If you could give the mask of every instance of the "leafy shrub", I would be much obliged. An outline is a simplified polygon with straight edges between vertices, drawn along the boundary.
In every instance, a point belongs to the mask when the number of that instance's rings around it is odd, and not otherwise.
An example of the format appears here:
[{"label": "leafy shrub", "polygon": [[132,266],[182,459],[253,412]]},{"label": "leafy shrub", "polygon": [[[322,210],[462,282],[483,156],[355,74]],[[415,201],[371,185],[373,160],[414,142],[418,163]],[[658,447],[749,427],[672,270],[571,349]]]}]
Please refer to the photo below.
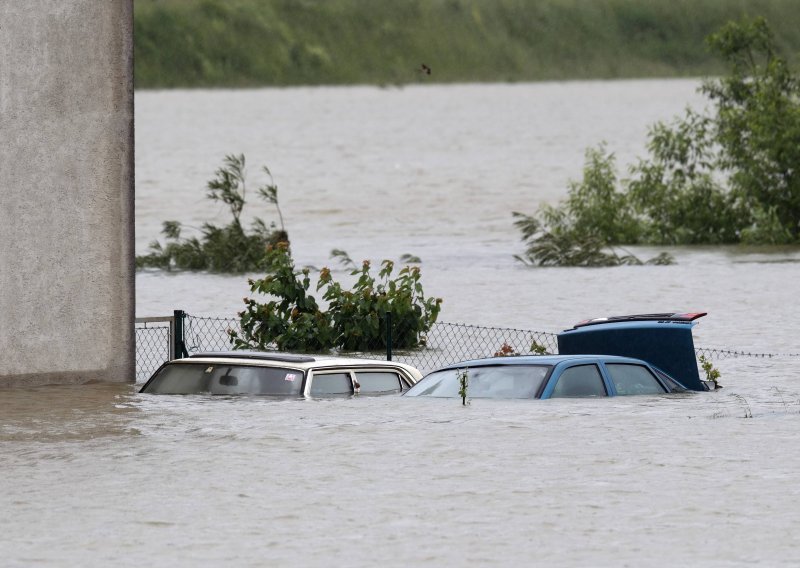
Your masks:
[{"label": "leafy shrub", "polygon": [[535,355],[545,355],[549,354],[547,347],[546,347],[537,341],[536,340],[532,340],[530,348],[530,352]]},{"label": "leafy shrub", "polygon": [[[690,111],[670,124],[657,123],[649,130],[647,147],[649,155],[630,168],[630,179],[617,180],[613,156],[602,147],[588,150],[582,180],[569,186],[568,197],[556,207],[542,206],[534,216],[513,213],[527,247],[525,255],[516,257],[533,266],[606,266],[643,263],[633,255],[616,253],[620,245],[674,245],[735,243],[762,244],[786,244],[800,241],[800,87],[800,82],[791,74],[785,61],[777,56],[772,35],[763,18],[729,23],[707,39],[710,49],[728,63],[731,73],[722,79],[707,81],[700,89],[714,105],[714,111],[705,115]],[[663,253],[646,263],[669,264],[672,258]]]},{"label": "leafy shrub", "polygon": [[738,240],[737,229],[747,222],[746,215],[734,195],[723,188],[715,174],[715,161],[713,139],[710,133],[711,121],[688,110],[685,118],[670,125],[659,123],[650,128],[647,146],[650,156],[631,168],[632,179],[628,180],[626,198],[641,220],[639,238],[620,242],[671,245],[734,243]]},{"label": "leafy shrub", "polygon": [[267,257],[272,271],[262,279],[248,279],[251,292],[279,298],[264,304],[250,298],[244,298],[246,309],[239,313],[241,332],[229,331],[231,341],[235,349],[266,349],[274,344],[280,351],[325,351],[331,349],[335,343],[330,314],[322,311],[314,297],[307,292],[310,286],[309,268],[296,271],[287,246],[282,243],[268,251]]},{"label": "leafy shrub", "polygon": [[386,347],[386,314],[390,312],[392,320],[392,344],[394,348],[403,349],[416,348],[425,342],[425,335],[435,322],[440,310],[441,299],[425,298],[421,282],[420,267],[407,265],[402,267],[393,279],[392,275],[395,267],[394,261],[383,260],[376,279],[371,273],[371,262],[364,260],[360,268],[354,266],[349,274],[358,277],[352,290],[344,290],[340,283],[333,280],[330,270],[324,269],[320,272],[318,288],[326,287],[322,298],[329,302],[329,309],[333,316],[333,324],[337,337],[337,347],[349,351],[367,351]]},{"label": "leafy shrub", "polygon": [[182,226],[178,221],[164,221],[162,233],[166,239],[166,244],[162,246],[157,240],[150,244],[149,254],[136,257],[137,268],[151,267],[164,269],[205,270],[216,272],[238,273],[256,270],[266,270],[270,268],[266,254],[267,248],[281,242],[288,242],[288,235],[285,230],[282,214],[278,203],[277,188],[267,167],[261,168],[269,177],[269,183],[258,188],[257,193],[263,200],[275,205],[280,221],[280,230],[273,223],[269,228],[260,217],[254,219],[250,233],[244,231],[240,219],[246,200],[245,155],[227,155],[221,168],[217,169],[214,177],[207,185],[209,199],[227,204],[233,219],[229,226],[219,227],[205,222],[201,228],[202,237],[181,238]]},{"label": "leafy shrub", "polygon": [[707,40],[711,49],[729,63],[732,72],[727,77],[706,83],[702,90],[716,105],[716,113],[712,118],[714,140],[719,146],[718,163],[729,172],[730,190],[752,211],[760,211],[775,217],[796,242],[800,235],[800,81],[792,74],[785,59],[778,56],[772,32],[763,18],[728,24]]},{"label": "leafy shrub", "polygon": [[789,228],[783,225],[778,215],[777,208],[773,206],[766,210],[761,207],[757,207],[751,212],[752,218],[752,223],[741,231],[741,242],[744,244],[755,245],[781,245],[793,242],[792,234]]},{"label": "leafy shrub", "polygon": [[570,183],[567,197],[562,212],[546,211],[543,218],[547,220],[549,226],[561,225],[563,230],[569,229],[605,245],[638,241],[642,229],[626,194],[617,189],[618,184],[615,169],[615,156],[605,151],[604,145],[600,145],[597,149],[587,149],[582,181]]},{"label": "leafy shrub", "polygon": [[716,390],[723,387],[718,383],[721,376],[720,371],[715,367],[714,367],[712,362],[703,355],[700,355],[699,360],[704,373],[705,373],[705,380],[713,383]]},{"label": "leafy shrub", "polygon": [[323,311],[314,297],[308,293],[310,285],[309,269],[296,270],[286,246],[280,245],[269,250],[268,259],[273,271],[261,279],[249,281],[251,292],[273,297],[265,304],[245,297],[246,309],[240,313],[241,333],[230,331],[229,335],[234,348],[263,350],[275,346],[280,350],[316,352],[337,349],[348,351],[369,351],[385,348],[387,313],[392,314],[392,346],[398,349],[416,348],[424,344],[426,335],[438,316],[442,304],[439,298],[425,298],[420,280],[420,269],[415,266],[403,266],[393,279],[394,262],[383,260],[377,278],[371,274],[371,262],[365,261],[350,273],[358,278],[351,290],[334,280],[329,268],[320,269],[317,291],[324,289],[323,299],[328,302],[328,309]]},{"label": "leafy shrub", "polygon": [[515,356],[519,355],[514,348],[514,347],[510,345],[505,341],[501,346],[493,355],[493,357],[504,357]]},{"label": "leafy shrub", "polygon": [[[515,348],[506,342],[503,342],[499,349],[493,354],[493,357],[505,357],[522,355]],[[531,343],[529,353],[535,355],[547,355],[548,351],[546,347],[534,339]]]},{"label": "leafy shrub", "polygon": [[627,195],[616,190],[617,181],[614,166],[614,157],[602,147],[587,150],[583,181],[570,184],[568,195],[559,207],[542,206],[535,216],[514,212],[515,222],[528,246],[524,256],[515,257],[527,264],[539,266],[608,266],[652,264],[668,264],[673,261],[669,255],[664,254],[644,262],[628,252],[618,253],[613,245],[623,242],[638,242],[644,230]]}]

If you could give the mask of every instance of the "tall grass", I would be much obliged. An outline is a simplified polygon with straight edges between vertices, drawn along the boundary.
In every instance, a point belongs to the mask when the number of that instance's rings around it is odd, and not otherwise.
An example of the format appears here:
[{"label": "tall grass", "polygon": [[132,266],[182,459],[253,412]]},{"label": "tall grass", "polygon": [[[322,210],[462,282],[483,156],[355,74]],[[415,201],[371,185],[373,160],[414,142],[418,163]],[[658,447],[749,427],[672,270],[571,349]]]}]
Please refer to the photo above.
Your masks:
[{"label": "tall grass", "polygon": [[[785,54],[791,59],[800,51],[800,10],[794,0],[535,0],[135,0],[135,75],[138,88],[345,84],[404,84],[422,81],[451,82],[514,81],[670,76],[693,76],[717,73],[723,69],[706,51],[703,38],[731,19],[760,15],[768,19]],[[423,62],[431,68],[430,76],[420,70]]]}]

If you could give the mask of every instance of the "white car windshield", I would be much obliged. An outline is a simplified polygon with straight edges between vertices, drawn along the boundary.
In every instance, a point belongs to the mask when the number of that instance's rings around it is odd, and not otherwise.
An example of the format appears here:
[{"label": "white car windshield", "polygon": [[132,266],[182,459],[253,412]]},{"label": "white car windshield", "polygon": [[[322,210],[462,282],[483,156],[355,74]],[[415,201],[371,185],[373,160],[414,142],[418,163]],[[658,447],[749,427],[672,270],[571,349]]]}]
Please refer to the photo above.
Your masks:
[{"label": "white car windshield", "polygon": [[460,397],[459,391],[461,386],[459,376],[465,371],[467,375],[467,398],[499,398],[506,399],[535,397],[552,366],[544,365],[515,365],[496,365],[458,369],[448,369],[431,373],[409,390],[406,396],[424,396],[450,398]]},{"label": "white car windshield", "polygon": [[303,382],[303,372],[293,369],[224,363],[180,363],[165,365],[145,387],[142,392],[154,394],[216,394],[291,395],[300,396]]}]

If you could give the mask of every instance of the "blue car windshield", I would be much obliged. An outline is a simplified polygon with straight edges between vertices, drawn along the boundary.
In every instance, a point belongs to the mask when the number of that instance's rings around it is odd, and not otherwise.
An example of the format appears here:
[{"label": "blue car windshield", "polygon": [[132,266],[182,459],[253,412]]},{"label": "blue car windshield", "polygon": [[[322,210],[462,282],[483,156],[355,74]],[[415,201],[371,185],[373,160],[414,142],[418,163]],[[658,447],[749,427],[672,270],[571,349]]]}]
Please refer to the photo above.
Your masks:
[{"label": "blue car windshield", "polygon": [[146,384],[141,392],[153,394],[198,394],[202,393],[230,395],[235,394],[300,396],[303,380],[303,372],[298,370],[271,367],[207,363],[181,363],[165,365],[153,379]]},{"label": "blue car windshield", "polygon": [[408,391],[406,396],[423,396],[447,398],[460,398],[460,374],[466,372],[467,377],[467,398],[486,398],[511,399],[534,398],[552,367],[548,365],[515,365],[495,365],[436,371],[428,375]]}]

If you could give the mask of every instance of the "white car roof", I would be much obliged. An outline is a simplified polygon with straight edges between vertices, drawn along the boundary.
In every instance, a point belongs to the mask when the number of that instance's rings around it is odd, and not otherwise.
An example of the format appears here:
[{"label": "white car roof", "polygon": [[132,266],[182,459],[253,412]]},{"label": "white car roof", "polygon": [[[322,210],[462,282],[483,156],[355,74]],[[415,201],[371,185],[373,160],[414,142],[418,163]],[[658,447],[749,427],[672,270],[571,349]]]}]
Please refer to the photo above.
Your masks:
[{"label": "white car roof", "polygon": [[206,363],[224,363],[271,367],[291,368],[304,371],[345,367],[356,368],[373,368],[377,367],[402,370],[418,381],[422,376],[421,372],[413,366],[398,362],[379,359],[352,358],[324,355],[314,355],[245,351],[197,353],[187,358],[173,360],[171,364]]}]

